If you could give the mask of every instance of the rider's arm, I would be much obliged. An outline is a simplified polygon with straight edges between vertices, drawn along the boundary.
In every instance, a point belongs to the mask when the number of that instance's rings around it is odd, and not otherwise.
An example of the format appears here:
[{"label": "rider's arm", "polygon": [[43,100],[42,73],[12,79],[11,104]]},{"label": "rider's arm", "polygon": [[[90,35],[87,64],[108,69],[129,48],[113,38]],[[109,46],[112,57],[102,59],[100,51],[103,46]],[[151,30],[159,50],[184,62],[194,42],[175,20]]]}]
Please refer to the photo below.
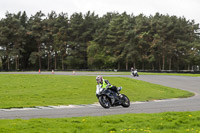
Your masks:
[{"label": "rider's arm", "polygon": [[108,80],[105,80],[106,85],[107,83],[106,89],[110,87],[111,85]]}]

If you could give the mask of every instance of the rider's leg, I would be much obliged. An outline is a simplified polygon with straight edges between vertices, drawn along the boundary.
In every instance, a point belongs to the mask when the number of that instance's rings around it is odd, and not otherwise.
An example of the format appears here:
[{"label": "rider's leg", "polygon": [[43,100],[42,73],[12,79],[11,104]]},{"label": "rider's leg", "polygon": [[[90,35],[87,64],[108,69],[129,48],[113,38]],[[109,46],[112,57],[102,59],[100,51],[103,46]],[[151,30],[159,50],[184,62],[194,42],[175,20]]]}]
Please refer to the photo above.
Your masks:
[{"label": "rider's leg", "polygon": [[110,89],[114,91],[121,97],[122,95],[120,93],[121,87],[112,86]]}]

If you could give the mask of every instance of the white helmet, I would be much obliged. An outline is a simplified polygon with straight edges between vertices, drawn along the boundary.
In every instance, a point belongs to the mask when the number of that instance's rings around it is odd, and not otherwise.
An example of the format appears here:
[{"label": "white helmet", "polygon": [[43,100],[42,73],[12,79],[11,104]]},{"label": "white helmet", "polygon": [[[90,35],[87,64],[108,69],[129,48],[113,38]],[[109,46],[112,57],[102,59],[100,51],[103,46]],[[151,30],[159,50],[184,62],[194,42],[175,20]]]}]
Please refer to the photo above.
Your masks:
[{"label": "white helmet", "polygon": [[96,80],[98,84],[103,82],[103,77],[99,75],[96,77]]}]

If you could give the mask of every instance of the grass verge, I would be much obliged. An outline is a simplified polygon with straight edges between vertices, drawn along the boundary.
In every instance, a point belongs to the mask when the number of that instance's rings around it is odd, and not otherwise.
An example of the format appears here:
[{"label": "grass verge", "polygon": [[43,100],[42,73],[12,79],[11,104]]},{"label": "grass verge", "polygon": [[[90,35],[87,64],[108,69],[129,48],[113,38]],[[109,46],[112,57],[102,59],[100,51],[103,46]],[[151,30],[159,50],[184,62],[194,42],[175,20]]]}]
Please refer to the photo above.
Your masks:
[{"label": "grass verge", "polygon": [[[196,77],[200,77],[200,74],[196,74],[186,73],[158,73],[144,72],[138,72],[139,75],[161,75],[176,76],[187,76]],[[130,72],[111,72],[113,73],[109,74],[109,71],[107,75],[130,75],[132,73]]]},{"label": "grass verge", "polygon": [[25,120],[20,119],[10,120],[0,120],[0,132],[7,133],[42,133],[46,132],[51,133],[79,133],[77,132],[86,133],[143,133],[196,133],[200,133],[200,111],[196,112],[169,112],[165,113],[147,114],[132,114],[114,115],[110,116],[92,117],[65,118],[59,118],[51,119],[45,118]]},{"label": "grass verge", "polygon": [[[92,104],[98,101],[95,95],[96,88],[96,81],[94,76],[82,76],[50,75],[34,75],[12,74],[1,74],[0,77],[0,108],[26,107],[42,106],[55,105],[83,104]],[[191,96],[195,94],[189,92],[162,86],[128,78],[118,77],[106,77],[110,82],[112,84],[118,86],[123,86],[122,93],[127,95],[131,101],[145,101],[157,99],[179,98]]]},{"label": "grass verge", "polygon": [[176,76],[187,76],[196,77],[200,77],[200,74],[196,74],[184,73],[149,73],[143,72],[139,72],[140,75],[163,75]]}]

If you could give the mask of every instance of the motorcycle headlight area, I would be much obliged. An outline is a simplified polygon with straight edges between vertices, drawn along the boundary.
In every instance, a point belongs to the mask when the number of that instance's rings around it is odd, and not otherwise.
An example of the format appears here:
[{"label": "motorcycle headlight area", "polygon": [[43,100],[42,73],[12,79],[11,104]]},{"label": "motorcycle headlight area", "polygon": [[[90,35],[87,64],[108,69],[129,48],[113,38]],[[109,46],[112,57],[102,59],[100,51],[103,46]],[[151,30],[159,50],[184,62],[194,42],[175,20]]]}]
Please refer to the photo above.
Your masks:
[{"label": "motorcycle headlight area", "polygon": [[97,84],[96,90],[96,94],[100,94],[103,90],[103,88],[102,88],[98,85]]}]

